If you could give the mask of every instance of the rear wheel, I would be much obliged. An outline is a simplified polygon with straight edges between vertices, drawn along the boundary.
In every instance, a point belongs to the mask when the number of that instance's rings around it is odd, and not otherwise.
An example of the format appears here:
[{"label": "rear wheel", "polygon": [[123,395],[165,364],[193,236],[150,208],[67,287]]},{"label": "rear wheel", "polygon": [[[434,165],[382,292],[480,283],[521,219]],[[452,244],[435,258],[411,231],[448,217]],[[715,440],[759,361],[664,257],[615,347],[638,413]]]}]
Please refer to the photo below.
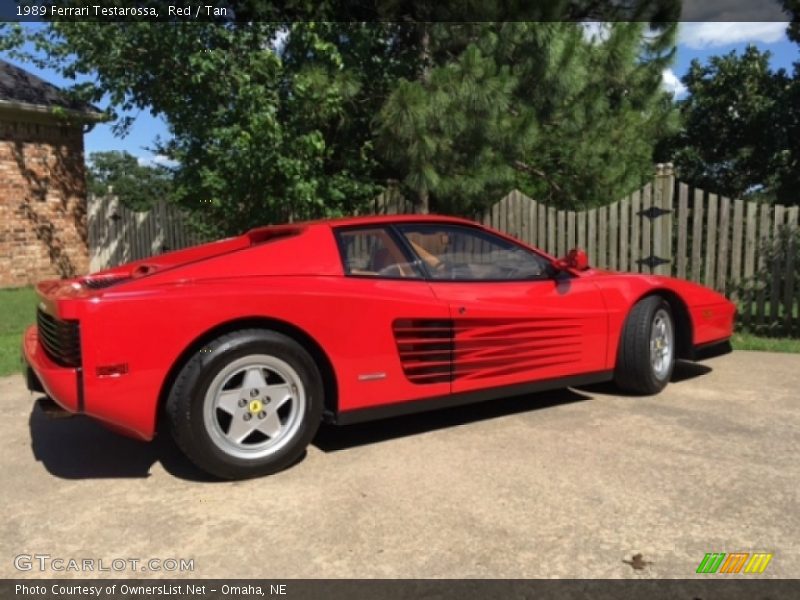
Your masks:
[{"label": "rear wheel", "polygon": [[323,403],[323,389],[321,377],[313,360],[301,345],[285,335],[268,330],[248,329],[221,336],[196,353],[180,371],[167,401],[167,412],[176,442],[188,457],[202,469],[221,478],[234,479],[270,474],[285,468],[293,463],[300,457],[319,426]]},{"label": "rear wheel", "polygon": [[675,362],[675,331],[674,322],[669,304],[660,296],[651,296],[640,301],[633,307],[626,320],[620,340],[615,373],[615,382],[624,390],[640,394],[654,394],[660,392],[670,380]]}]

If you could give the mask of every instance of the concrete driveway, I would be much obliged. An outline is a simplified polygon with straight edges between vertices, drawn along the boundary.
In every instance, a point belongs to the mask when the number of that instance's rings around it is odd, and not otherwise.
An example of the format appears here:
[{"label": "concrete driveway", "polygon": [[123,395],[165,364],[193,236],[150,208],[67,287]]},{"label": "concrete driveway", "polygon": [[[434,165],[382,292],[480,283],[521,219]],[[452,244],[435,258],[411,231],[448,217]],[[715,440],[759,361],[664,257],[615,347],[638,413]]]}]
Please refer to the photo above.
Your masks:
[{"label": "concrete driveway", "polygon": [[[84,418],[54,420],[43,417],[17,375],[0,380],[0,501],[6,514],[0,526],[0,576],[96,576],[90,572],[16,571],[14,556],[46,554],[52,558],[104,560],[106,567],[115,559],[194,559],[194,572],[153,573],[157,576],[288,578],[303,577],[573,577],[578,578],[691,577],[707,552],[769,552],[775,554],[763,577],[800,577],[800,355],[738,352],[700,365],[679,364],[673,383],[657,398],[619,397],[610,385],[540,394],[348,428],[323,428],[302,462],[277,476],[243,482],[212,482],[186,462],[166,438],[149,445],[119,437]],[[127,569],[102,575],[133,577],[142,573]]]}]

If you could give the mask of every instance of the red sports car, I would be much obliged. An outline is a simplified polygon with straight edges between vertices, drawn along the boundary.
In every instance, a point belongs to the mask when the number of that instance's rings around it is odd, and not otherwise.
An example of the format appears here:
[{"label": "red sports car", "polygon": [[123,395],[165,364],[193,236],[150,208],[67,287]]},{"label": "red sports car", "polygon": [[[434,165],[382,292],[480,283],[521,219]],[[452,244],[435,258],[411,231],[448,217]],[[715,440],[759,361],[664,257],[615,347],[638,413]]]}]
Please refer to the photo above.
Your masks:
[{"label": "red sports car", "polygon": [[299,457],[323,420],[343,424],[546,389],[613,380],[628,392],[655,394],[669,382],[676,357],[691,360],[728,351],[735,309],[722,295],[693,283],[659,276],[617,273],[590,269],[581,250],[558,260],[503,234],[462,219],[431,216],[389,216],[320,221],[258,228],[240,236],[154,257],[73,280],[46,281],[39,284],[38,323],[25,333],[23,351],[29,389],[45,393],[67,411],[89,415],[119,431],[148,441],[160,426],[168,425],[181,449],[201,468],[224,479],[269,474],[286,467]]}]

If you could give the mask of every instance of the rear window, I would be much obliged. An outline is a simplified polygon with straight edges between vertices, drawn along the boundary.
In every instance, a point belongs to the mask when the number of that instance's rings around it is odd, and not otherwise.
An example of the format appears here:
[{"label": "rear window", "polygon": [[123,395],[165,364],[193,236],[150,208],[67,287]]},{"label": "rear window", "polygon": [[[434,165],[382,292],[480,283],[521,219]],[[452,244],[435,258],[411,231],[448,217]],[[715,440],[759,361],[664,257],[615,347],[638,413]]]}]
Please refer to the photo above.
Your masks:
[{"label": "rear window", "polygon": [[421,278],[420,272],[400,246],[395,238],[385,227],[370,227],[365,228],[347,229],[337,231],[337,236],[346,274],[353,276],[358,276],[382,278]]}]

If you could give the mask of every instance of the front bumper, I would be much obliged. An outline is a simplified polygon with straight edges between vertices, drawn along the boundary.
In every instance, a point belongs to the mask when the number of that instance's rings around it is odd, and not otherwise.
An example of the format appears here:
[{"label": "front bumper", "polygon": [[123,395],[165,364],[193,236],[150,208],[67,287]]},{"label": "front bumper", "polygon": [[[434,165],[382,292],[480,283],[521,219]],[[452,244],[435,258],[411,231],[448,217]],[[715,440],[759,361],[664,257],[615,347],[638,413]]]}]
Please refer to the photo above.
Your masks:
[{"label": "front bumper", "polygon": [[28,389],[34,392],[43,392],[64,409],[72,413],[82,412],[83,408],[82,379],[81,369],[65,367],[55,363],[47,356],[39,342],[37,326],[31,326],[24,332],[22,347],[22,356]]}]

